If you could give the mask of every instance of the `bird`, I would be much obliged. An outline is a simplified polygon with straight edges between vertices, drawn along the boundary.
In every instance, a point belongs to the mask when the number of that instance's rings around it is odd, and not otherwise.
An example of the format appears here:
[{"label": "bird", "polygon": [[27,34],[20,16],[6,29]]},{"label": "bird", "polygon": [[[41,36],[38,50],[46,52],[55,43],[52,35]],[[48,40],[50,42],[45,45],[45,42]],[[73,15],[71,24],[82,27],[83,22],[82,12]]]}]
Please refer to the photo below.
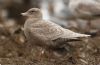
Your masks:
[{"label": "bird", "polygon": [[68,7],[70,11],[73,15],[74,18],[78,18],[87,20],[88,21],[87,24],[87,28],[86,26],[88,33],[90,29],[93,28],[91,24],[91,20],[95,19],[100,17],[100,1],[98,0],[70,0],[69,3]]},{"label": "bird", "polygon": [[23,30],[27,40],[31,42],[29,43],[33,43],[31,44],[36,47],[40,47],[44,50],[41,51],[41,53],[45,52],[45,50],[50,49],[50,50],[54,49],[61,48],[64,46],[67,41],[78,40],[76,39],[83,37],[81,38],[85,37],[89,37],[90,35],[83,34],[74,32],[68,29],[66,29],[55,23],[51,21],[47,20],[45,20],[43,19],[41,10],[38,8],[32,8],[27,11],[23,13],[20,14],[27,17],[25,22]]}]

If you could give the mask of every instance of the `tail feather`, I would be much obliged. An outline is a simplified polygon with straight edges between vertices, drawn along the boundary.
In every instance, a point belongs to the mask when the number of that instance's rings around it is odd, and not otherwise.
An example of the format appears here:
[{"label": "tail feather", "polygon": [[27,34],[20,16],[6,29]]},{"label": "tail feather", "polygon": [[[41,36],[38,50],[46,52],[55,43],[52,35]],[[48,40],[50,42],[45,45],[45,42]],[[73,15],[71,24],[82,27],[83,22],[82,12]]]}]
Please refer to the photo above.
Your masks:
[{"label": "tail feather", "polygon": [[74,37],[90,37],[91,35],[82,34],[78,33],[73,34],[76,36]]},{"label": "tail feather", "polygon": [[70,39],[83,37],[90,37],[91,35],[84,34],[78,33],[76,33],[70,30],[66,29],[65,31],[64,29],[64,33],[62,37],[63,38],[69,38]]}]

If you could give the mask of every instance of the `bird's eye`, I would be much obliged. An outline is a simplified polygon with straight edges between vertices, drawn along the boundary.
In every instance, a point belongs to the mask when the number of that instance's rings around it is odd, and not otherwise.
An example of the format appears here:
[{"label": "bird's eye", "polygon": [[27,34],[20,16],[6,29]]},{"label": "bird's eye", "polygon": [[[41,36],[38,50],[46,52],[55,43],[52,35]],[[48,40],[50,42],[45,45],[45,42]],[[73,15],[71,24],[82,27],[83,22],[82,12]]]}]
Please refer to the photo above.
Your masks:
[{"label": "bird's eye", "polygon": [[34,11],[30,11],[30,13],[36,12]]}]

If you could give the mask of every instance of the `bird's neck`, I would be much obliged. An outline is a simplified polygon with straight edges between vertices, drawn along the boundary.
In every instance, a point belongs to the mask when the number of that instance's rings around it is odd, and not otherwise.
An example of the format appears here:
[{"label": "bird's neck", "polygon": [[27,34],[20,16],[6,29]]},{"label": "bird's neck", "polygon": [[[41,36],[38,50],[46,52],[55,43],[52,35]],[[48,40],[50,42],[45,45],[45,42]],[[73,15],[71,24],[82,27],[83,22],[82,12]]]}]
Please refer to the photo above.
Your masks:
[{"label": "bird's neck", "polygon": [[29,22],[33,22],[34,23],[40,20],[42,20],[42,18],[28,18],[27,21]]},{"label": "bird's neck", "polygon": [[29,16],[28,19],[35,19],[33,20],[38,19],[42,19],[42,16],[38,16],[34,17],[35,16]]}]

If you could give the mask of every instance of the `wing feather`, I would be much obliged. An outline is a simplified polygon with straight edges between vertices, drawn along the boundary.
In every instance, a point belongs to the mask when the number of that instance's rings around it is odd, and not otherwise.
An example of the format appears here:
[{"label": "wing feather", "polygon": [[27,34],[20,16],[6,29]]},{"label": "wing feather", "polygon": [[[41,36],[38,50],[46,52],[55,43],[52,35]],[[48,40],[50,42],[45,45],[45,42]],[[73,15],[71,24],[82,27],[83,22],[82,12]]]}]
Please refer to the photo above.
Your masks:
[{"label": "wing feather", "polygon": [[79,37],[86,37],[90,35],[88,35],[76,33],[67,29],[65,29],[58,25],[52,22],[47,21],[49,22],[42,20],[44,21],[40,22],[36,28],[35,27],[31,27],[31,31],[38,36],[46,40],[54,40],[60,38],[64,38],[73,39]]}]

